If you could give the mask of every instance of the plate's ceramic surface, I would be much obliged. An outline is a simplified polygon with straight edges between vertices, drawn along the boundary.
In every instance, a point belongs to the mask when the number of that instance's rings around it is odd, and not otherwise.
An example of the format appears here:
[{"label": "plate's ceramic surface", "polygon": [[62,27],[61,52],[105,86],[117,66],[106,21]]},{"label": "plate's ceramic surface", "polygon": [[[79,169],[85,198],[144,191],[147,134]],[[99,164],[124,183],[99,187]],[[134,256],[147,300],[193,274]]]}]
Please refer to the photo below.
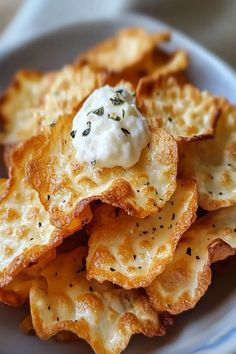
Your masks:
[{"label": "plate's ceramic surface", "polygon": [[[130,354],[191,354],[195,353],[220,354],[236,354],[236,279],[235,275],[236,259],[227,261],[223,266],[217,267],[214,277],[214,281],[206,295],[200,302],[195,309],[177,317],[174,326],[165,337],[149,339],[140,336],[134,337],[125,353]],[[143,26],[151,31],[170,29],[167,25],[146,17],[134,15],[127,15],[117,19],[88,23],[84,23],[52,33],[44,37],[36,39],[30,43],[9,53],[0,59],[0,90],[6,86],[14,72],[21,68],[54,69],[73,60],[80,52],[111,35],[121,27],[134,26]],[[180,33],[172,29],[173,33],[172,43],[164,46],[168,49],[184,48],[190,53],[191,61],[189,72],[191,80],[202,89],[206,88],[217,94],[224,95],[233,102],[236,102],[236,77],[234,71],[221,61]],[[92,353],[88,345],[82,342],[67,344],[58,343],[53,341],[43,342],[34,337],[26,337],[18,331],[18,324],[27,312],[26,308],[17,309],[0,306],[0,354],[64,354],[68,353],[73,354],[77,353],[84,354]]]}]

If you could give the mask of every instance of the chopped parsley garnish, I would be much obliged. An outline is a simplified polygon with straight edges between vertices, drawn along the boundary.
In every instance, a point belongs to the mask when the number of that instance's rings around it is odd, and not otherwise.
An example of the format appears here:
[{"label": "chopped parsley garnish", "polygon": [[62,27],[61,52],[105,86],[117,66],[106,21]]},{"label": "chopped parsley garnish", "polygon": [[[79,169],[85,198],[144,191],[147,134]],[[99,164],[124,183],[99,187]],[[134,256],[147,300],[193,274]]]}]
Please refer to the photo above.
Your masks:
[{"label": "chopped parsley garnish", "polygon": [[91,130],[91,122],[89,121],[87,122],[88,128],[83,131],[82,136],[88,136]]},{"label": "chopped parsley garnish", "polygon": [[104,115],[104,107],[101,107],[93,111],[91,112],[95,114],[97,114],[95,115],[100,116]]},{"label": "chopped parsley garnish", "polygon": [[121,128],[122,132],[127,136],[131,134],[127,129],[123,128]]},{"label": "chopped parsley garnish", "polygon": [[118,89],[120,90],[116,90],[116,93],[121,94],[123,93],[123,89]]},{"label": "chopped parsley garnish", "polygon": [[116,105],[120,105],[124,104],[124,101],[118,97],[113,98],[115,99],[111,98],[110,97],[110,102],[111,100],[112,104],[118,106]]},{"label": "chopped parsley garnish", "polygon": [[119,121],[122,119],[117,115],[118,116],[111,115],[113,114],[108,114],[108,119],[111,119],[115,121]]},{"label": "chopped parsley garnish", "polygon": [[125,114],[125,110],[123,108],[122,110],[122,118],[124,118]]},{"label": "chopped parsley garnish", "polygon": [[75,130],[74,130],[70,132],[71,137],[74,139],[77,131]]},{"label": "chopped parsley garnish", "polygon": [[96,164],[96,159],[95,159],[90,162],[92,166],[95,166]]}]

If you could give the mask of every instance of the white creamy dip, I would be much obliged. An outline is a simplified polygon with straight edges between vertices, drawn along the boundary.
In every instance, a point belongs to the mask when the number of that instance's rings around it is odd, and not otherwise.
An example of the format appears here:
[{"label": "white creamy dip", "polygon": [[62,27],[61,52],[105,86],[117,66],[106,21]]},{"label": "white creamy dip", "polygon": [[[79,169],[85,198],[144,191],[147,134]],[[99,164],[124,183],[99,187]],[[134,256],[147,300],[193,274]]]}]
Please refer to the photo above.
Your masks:
[{"label": "white creamy dip", "polygon": [[86,162],[97,167],[110,167],[120,166],[124,168],[129,168],[138,162],[142,151],[148,143],[150,139],[150,131],[146,121],[136,107],[133,95],[123,88],[113,88],[108,85],[94,91],[87,99],[78,113],[74,116],[71,135],[76,153],[76,158],[81,162]]}]

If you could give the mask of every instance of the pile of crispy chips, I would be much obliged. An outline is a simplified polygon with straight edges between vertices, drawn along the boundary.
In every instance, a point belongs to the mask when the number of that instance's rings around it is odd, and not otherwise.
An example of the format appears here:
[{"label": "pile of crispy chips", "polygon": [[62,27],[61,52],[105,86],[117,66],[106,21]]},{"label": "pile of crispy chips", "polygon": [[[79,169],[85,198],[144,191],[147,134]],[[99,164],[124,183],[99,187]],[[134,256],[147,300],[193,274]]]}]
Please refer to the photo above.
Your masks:
[{"label": "pile of crispy chips", "polygon": [[[182,49],[170,54],[161,49],[161,43],[170,40],[170,33],[149,34],[141,28],[129,28],[121,31],[111,38],[84,53],[72,63],[55,72],[41,73],[33,71],[19,71],[0,99],[1,143],[4,148],[4,157],[9,173],[8,179],[0,179],[0,302],[12,306],[18,306],[29,301],[29,315],[20,325],[25,334],[34,333],[43,340],[54,337],[62,341],[72,341],[81,338],[87,341],[96,353],[115,354],[124,350],[133,334],[140,333],[150,337],[164,335],[172,322],[171,316],[194,307],[211,283],[211,263],[235,254],[236,247],[236,108],[224,99],[199,90],[190,83],[185,73],[188,66],[188,56]],[[95,89],[107,84],[115,86],[121,83],[136,90],[136,105],[150,125],[151,141],[142,152],[139,162],[130,168],[100,168],[77,161],[70,134],[74,115],[80,108],[85,98]],[[199,205],[202,213],[197,213]]]}]

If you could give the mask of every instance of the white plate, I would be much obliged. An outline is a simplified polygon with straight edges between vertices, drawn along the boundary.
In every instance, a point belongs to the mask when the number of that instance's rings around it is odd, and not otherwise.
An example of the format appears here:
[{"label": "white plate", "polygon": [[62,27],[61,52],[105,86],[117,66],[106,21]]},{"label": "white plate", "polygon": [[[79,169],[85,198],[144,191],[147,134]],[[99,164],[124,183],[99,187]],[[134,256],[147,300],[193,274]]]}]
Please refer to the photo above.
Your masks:
[{"label": "white plate", "polygon": [[[231,102],[236,102],[236,77],[234,71],[227,65],[210,53],[179,32],[160,22],[140,15],[122,15],[121,19],[116,19],[83,23],[51,33],[46,36],[35,39],[29,43],[5,55],[0,61],[0,90],[5,88],[15,70],[22,68],[53,69],[58,68],[62,65],[71,61],[82,51],[103,39],[112,35],[121,27],[134,26],[142,26],[151,31],[171,29],[173,33],[172,43],[165,45],[166,49],[184,48],[190,53],[191,59],[189,74],[192,81],[202,89],[210,89],[213,93],[226,96]],[[173,327],[165,337],[149,339],[140,336],[134,337],[125,353],[129,354],[206,354],[236,354],[236,279],[235,274],[236,262],[230,261],[220,275],[215,277],[213,284],[195,309],[177,317]],[[77,353],[84,354],[92,353],[88,345],[82,342],[67,344],[57,343],[53,340],[42,342],[34,337],[26,337],[19,332],[18,325],[26,313],[26,308],[14,309],[0,306],[0,354],[17,354],[21,353],[28,354],[73,354]]]}]

